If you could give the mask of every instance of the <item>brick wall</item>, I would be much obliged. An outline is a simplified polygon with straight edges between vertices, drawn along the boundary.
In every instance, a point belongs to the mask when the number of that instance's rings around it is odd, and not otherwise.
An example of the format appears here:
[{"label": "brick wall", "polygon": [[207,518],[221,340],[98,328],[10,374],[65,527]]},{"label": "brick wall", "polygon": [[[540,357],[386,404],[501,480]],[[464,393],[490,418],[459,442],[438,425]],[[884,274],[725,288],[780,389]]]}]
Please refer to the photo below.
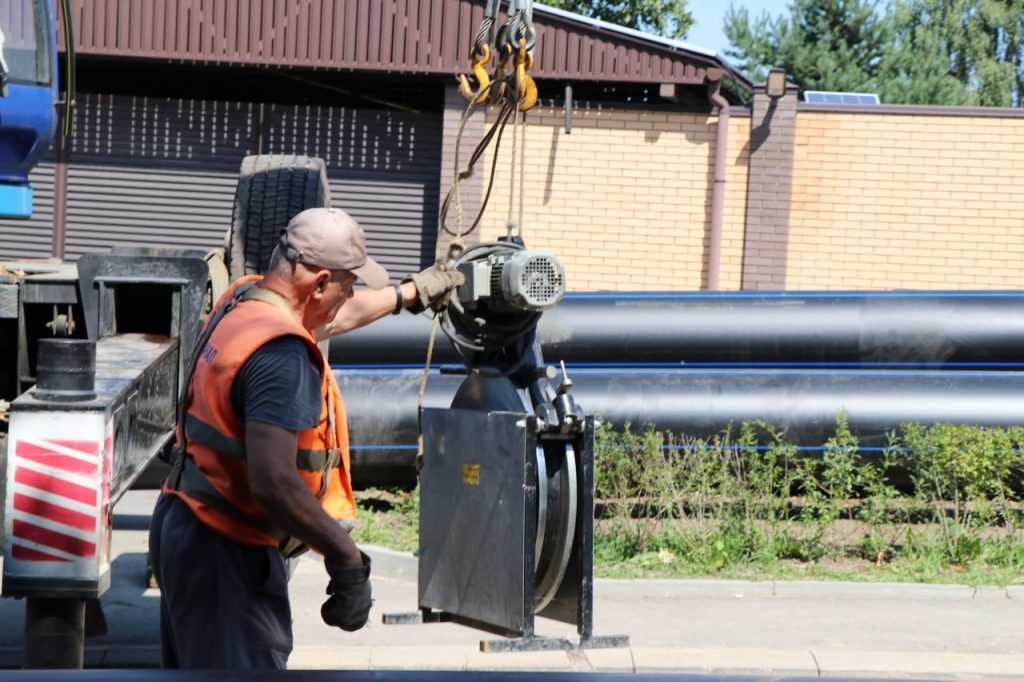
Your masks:
[{"label": "brick wall", "polygon": [[[527,115],[523,226],[528,246],[555,250],[565,261],[570,290],[698,290],[705,284],[716,117],[693,113],[614,109],[580,103],[574,111],[571,135],[564,132],[564,109],[543,102]],[[749,118],[734,116],[731,121],[720,281],[722,289],[738,289],[741,273]],[[489,241],[505,233],[509,205],[510,171],[513,125],[509,123],[502,141],[496,178],[481,238]],[[490,173],[491,154],[479,165],[480,173]],[[487,120],[492,123],[496,112],[490,111]],[[518,203],[512,213],[518,217]]]},{"label": "brick wall", "polygon": [[858,289],[915,288],[983,289],[1024,287],[1024,132],[1024,117],[1012,117],[811,112],[803,111],[798,114],[794,163],[786,289]]},{"label": "brick wall", "polygon": [[[909,107],[829,111],[797,109],[794,128],[789,126],[791,172],[785,183],[760,181],[782,172],[771,159],[786,157],[785,150],[762,153],[771,140],[757,140],[761,125],[734,109],[730,125],[720,288],[849,289],[1016,289],[1024,287],[1024,142],[1024,117],[1015,112]],[[572,134],[564,133],[564,110],[545,102],[529,114],[526,143],[524,234],[530,247],[553,249],[566,260],[570,290],[696,290],[705,288],[716,117],[698,113],[614,108],[582,103],[574,110]],[[505,233],[509,197],[512,124],[506,130],[490,205],[479,238],[489,240]],[[490,152],[473,179],[485,188],[491,161]],[[783,235],[782,250],[774,254],[773,235]],[[763,157],[752,171],[751,147]]]}]

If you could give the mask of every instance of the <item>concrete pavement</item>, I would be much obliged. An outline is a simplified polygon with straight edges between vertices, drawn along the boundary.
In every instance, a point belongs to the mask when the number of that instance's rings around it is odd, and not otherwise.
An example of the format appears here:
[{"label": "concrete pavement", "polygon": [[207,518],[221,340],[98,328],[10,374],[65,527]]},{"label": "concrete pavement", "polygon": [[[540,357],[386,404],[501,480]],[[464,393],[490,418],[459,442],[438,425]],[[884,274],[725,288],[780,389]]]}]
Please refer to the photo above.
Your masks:
[{"label": "concrete pavement", "polygon": [[[595,584],[595,635],[629,634],[630,647],[622,649],[496,654],[479,652],[479,641],[495,636],[450,623],[422,625],[382,625],[381,614],[416,610],[415,558],[373,547],[375,608],[369,626],[354,634],[325,627],[318,616],[327,579],[317,556],[307,554],[299,563],[291,584],[296,647],[289,664],[294,669],[599,671],[628,673],[747,674],[782,676],[908,678],[944,680],[1024,680],[1024,587],[975,589],[960,586],[695,580],[598,580]],[[146,528],[154,492],[133,490],[118,508],[115,521],[112,586],[102,600],[111,632],[87,644],[87,666],[146,667],[158,664],[158,592],[144,586]],[[0,599],[0,667],[20,666],[24,602]],[[570,626],[538,618],[538,635],[560,636],[575,633]]]}]

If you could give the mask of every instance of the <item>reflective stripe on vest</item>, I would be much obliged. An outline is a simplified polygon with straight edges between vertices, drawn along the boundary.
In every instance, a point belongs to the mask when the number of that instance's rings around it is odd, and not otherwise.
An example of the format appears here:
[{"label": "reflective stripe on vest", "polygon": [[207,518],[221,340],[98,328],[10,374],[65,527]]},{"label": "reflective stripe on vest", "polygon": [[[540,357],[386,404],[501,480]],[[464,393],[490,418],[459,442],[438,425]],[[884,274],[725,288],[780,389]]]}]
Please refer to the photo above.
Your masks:
[{"label": "reflective stripe on vest", "polygon": [[[191,414],[186,414],[185,421],[186,434],[189,442],[204,444],[222,453],[237,459],[246,459],[246,450],[243,442],[222,432]],[[296,462],[298,470],[324,473],[330,460],[330,451],[326,449],[299,449]]]},{"label": "reflective stripe on vest", "polygon": [[217,451],[238,459],[246,459],[246,450],[243,442],[225,434],[213,426],[204,422],[189,412],[185,417],[185,431],[188,442],[205,444]]},{"label": "reflective stripe on vest", "polygon": [[229,516],[240,522],[266,533],[280,542],[288,535],[268,522],[261,522],[246,515],[239,510],[227,500],[215,489],[206,476],[198,467],[192,457],[182,454],[182,471],[178,489],[200,502]]}]

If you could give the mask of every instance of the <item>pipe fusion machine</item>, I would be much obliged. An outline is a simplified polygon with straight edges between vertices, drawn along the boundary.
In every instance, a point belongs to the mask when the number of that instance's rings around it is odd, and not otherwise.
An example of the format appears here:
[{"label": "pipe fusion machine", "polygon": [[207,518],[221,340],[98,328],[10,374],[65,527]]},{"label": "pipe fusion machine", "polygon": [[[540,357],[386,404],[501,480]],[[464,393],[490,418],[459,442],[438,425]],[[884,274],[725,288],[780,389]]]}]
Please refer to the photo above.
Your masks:
[{"label": "pipe fusion machine", "polygon": [[[565,292],[564,266],[553,253],[527,249],[518,238],[473,246],[456,257],[453,264],[467,279],[440,315],[439,324],[462,359],[464,378],[449,407],[421,409],[422,456],[419,461],[420,539],[418,578],[418,613],[384,615],[385,624],[454,621],[508,638],[481,642],[481,651],[520,651],[628,646],[628,636],[593,636],[594,419],[574,402],[568,375],[544,364],[535,329],[541,314],[561,300]],[[577,637],[538,637],[533,626],[538,615],[577,626]]]}]

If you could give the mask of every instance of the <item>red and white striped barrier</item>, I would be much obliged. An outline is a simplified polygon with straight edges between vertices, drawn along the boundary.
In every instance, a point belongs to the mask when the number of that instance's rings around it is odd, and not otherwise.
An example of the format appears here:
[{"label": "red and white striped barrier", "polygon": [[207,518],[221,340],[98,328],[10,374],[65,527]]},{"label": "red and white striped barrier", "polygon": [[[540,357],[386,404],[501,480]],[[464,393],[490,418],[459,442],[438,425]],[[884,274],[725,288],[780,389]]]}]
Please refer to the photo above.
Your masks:
[{"label": "red and white striped barrier", "polygon": [[98,587],[108,576],[111,523],[110,494],[110,463],[112,459],[113,437],[110,423],[105,423],[103,412],[56,411],[52,410],[16,412],[11,415],[8,445],[8,487],[5,504],[5,579],[51,582],[55,587],[84,588],[94,583]]}]

